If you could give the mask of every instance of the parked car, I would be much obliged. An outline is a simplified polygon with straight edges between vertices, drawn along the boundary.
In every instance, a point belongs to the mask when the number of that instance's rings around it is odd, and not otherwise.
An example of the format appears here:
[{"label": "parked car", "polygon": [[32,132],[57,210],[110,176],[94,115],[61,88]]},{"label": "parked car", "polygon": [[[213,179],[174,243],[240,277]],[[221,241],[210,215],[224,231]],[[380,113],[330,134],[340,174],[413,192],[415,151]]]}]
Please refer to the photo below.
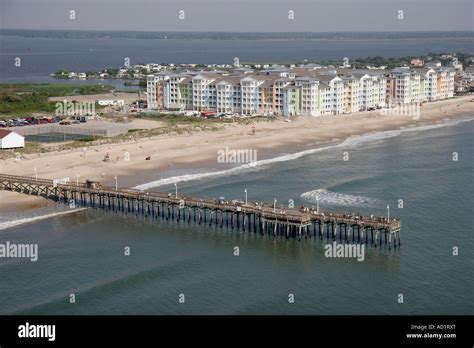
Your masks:
[{"label": "parked car", "polygon": [[63,125],[71,125],[71,122],[67,121],[62,121],[58,124]]}]

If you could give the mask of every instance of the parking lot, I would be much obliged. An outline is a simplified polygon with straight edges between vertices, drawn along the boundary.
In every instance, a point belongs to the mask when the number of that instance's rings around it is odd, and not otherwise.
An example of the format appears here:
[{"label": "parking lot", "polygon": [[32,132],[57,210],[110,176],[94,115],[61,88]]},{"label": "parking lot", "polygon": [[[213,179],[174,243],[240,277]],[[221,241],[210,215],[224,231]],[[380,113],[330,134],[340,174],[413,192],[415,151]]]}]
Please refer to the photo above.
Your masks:
[{"label": "parking lot", "polygon": [[50,133],[59,133],[98,136],[112,136],[127,133],[129,129],[137,128],[146,129],[158,128],[162,125],[161,122],[146,120],[134,120],[130,122],[116,122],[101,120],[93,120],[83,123],[79,122],[75,124],[70,122],[56,122],[37,124],[30,124],[27,126],[13,126],[7,128],[13,131],[24,136],[29,135],[34,135]]},{"label": "parking lot", "polygon": [[20,127],[37,125],[58,123],[62,121],[60,117],[38,117],[30,116],[26,118],[19,118],[4,120],[0,120],[0,127],[4,128],[9,127]]}]

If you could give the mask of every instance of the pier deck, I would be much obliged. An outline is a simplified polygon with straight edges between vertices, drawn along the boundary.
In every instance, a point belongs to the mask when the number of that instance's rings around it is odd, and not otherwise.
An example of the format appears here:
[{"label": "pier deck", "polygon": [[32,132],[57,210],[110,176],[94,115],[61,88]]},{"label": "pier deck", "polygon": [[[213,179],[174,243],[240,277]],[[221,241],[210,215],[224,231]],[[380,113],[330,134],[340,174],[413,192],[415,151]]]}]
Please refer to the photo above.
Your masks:
[{"label": "pier deck", "polygon": [[300,238],[305,237],[318,236],[346,242],[371,243],[375,245],[385,243],[390,248],[393,242],[394,247],[400,244],[401,221],[393,217],[389,222],[385,217],[379,217],[320,211],[314,209],[280,208],[267,204],[252,202],[239,202],[216,199],[207,199],[183,195],[172,195],[168,193],[102,186],[93,187],[86,183],[75,183],[57,184],[53,180],[0,174],[0,189],[38,195],[57,201],[62,201],[72,206],[88,206],[127,214],[131,213],[172,220],[212,224],[251,231],[258,233]]}]

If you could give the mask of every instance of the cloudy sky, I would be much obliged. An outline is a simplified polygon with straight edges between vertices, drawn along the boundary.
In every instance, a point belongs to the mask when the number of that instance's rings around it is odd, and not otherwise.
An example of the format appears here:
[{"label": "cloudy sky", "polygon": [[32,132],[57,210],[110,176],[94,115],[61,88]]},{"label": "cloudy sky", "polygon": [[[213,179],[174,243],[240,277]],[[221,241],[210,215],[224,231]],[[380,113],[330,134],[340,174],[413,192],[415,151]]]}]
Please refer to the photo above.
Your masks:
[{"label": "cloudy sky", "polygon": [[[124,30],[151,31],[205,31],[280,32],[377,31],[427,31],[474,30],[474,0],[0,0],[0,28],[43,29]],[[70,10],[75,11],[75,19],[70,19]],[[399,19],[400,11],[403,11],[403,19]],[[184,10],[184,20],[178,17],[183,15]]]}]

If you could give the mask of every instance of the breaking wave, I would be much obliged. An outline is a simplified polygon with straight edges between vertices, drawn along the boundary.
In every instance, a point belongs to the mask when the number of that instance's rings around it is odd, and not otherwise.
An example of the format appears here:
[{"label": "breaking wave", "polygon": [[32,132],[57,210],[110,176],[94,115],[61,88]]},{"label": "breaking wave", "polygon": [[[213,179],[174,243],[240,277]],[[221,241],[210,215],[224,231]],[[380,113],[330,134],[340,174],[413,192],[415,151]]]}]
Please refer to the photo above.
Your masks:
[{"label": "breaking wave", "polygon": [[0,222],[0,230],[2,230],[13,227],[28,223],[53,217],[72,213],[84,210],[89,208],[79,208],[77,209],[60,212],[31,217],[29,218],[24,218],[8,221],[6,221]]},{"label": "breaking wave", "polygon": [[167,185],[171,185],[175,183],[191,181],[222,176],[238,174],[252,169],[259,170],[270,164],[298,159],[304,156],[335,148],[356,146],[362,144],[390,138],[396,137],[405,132],[422,131],[448,126],[452,126],[464,122],[474,120],[471,118],[463,118],[465,119],[450,120],[442,123],[430,125],[426,125],[410,128],[370,133],[358,136],[351,137],[338,144],[333,144],[323,147],[303,151],[292,154],[283,155],[273,158],[253,162],[229,169],[218,171],[190,174],[176,176],[165,178],[135,186],[134,188],[140,190],[144,190]]},{"label": "breaking wave", "polygon": [[324,189],[318,189],[301,194],[301,198],[310,203],[316,205],[318,200],[320,204],[324,205],[343,206],[347,206],[370,207],[382,204],[379,200],[373,198],[356,195],[345,194],[341,193],[334,192]]}]

